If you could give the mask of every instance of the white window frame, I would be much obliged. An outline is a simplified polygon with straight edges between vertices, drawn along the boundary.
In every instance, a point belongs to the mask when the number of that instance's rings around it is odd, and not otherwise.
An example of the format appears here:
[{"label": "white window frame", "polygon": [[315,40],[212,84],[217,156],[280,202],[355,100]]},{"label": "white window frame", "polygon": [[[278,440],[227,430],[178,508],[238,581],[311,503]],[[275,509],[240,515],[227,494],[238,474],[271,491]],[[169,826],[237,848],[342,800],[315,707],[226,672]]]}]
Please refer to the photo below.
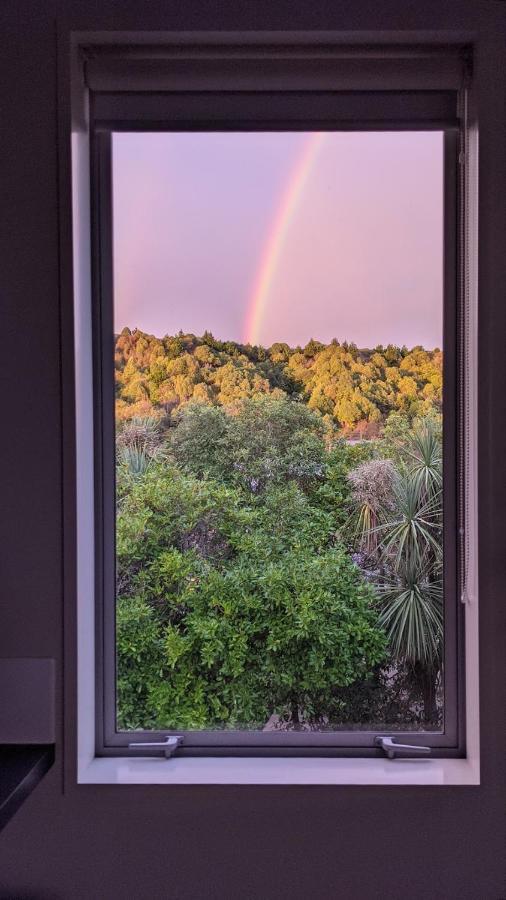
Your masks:
[{"label": "white window frame", "polygon": [[[89,135],[87,125],[86,93],[82,88],[79,48],[82,43],[90,44],[90,35],[73,35],[72,59],[74,82],[72,120],[72,200],[75,331],[77,512],[78,770],[78,783],[108,783],[325,784],[479,784],[478,616],[476,510],[477,502],[476,474],[477,462],[476,408],[477,384],[471,378],[468,387],[468,473],[466,507],[468,511],[468,559],[465,646],[466,757],[462,759],[397,760],[393,763],[382,758],[307,758],[213,757],[158,759],[114,757],[96,757],[95,752],[95,672],[94,495],[93,395],[91,255],[90,176]],[[476,267],[477,249],[476,219],[477,195],[476,190],[468,196],[466,206],[468,241],[468,289],[473,318],[468,340],[468,367],[470,373],[477,373],[477,335],[476,331],[477,287]],[[468,168],[477,173],[477,123],[469,131]],[[105,36],[97,35],[95,40],[103,42]],[[475,185],[476,178],[470,177],[469,183]]]}]

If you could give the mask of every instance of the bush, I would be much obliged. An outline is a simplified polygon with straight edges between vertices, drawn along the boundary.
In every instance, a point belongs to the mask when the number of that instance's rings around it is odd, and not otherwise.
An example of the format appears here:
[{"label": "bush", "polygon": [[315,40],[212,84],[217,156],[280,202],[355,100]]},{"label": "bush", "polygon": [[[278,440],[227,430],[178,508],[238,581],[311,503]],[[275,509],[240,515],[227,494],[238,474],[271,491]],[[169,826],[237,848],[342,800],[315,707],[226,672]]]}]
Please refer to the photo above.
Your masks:
[{"label": "bush", "polygon": [[164,667],[163,642],[161,631],[153,611],[145,602],[136,597],[124,597],[119,600],[117,607],[117,652],[118,674],[117,684],[118,700],[118,728],[123,729],[141,729],[155,727],[156,716],[150,712],[148,699],[157,686],[163,676]]},{"label": "bush", "polygon": [[162,466],[138,478],[123,502],[118,521],[119,582],[121,586],[117,619],[120,721],[163,728],[262,727],[274,712],[292,724],[314,722],[339,710],[338,689],[368,676],[385,655],[385,634],[377,627],[372,591],[343,550],[333,545],[332,517],[321,509],[315,509],[295,484],[267,490],[261,498],[251,498],[239,491]]},{"label": "bush", "polygon": [[230,430],[230,420],[222,407],[217,407],[202,403],[190,403],[180,412],[178,425],[171,433],[171,449],[178,464],[185,470],[198,476],[209,475],[216,478],[222,478],[230,472],[232,446]]},{"label": "bush", "polygon": [[320,416],[302,404],[284,397],[260,395],[252,399],[245,399],[236,405],[234,414],[227,413],[220,407],[191,403],[180,412],[178,427],[173,432],[171,444],[175,460],[184,470],[200,476],[207,475],[239,486],[251,493],[259,493],[270,485],[294,481],[306,490],[324,477],[324,440],[325,426]]}]

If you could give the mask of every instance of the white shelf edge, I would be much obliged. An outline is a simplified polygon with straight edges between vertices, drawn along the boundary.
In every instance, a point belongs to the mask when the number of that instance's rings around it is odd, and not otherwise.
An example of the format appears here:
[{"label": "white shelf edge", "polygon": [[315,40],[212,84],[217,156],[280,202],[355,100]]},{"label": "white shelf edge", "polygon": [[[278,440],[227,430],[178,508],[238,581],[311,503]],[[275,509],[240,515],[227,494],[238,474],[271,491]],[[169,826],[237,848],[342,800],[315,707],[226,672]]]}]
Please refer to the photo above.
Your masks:
[{"label": "white shelf edge", "polygon": [[135,785],[145,784],[170,785],[184,784],[249,785],[349,785],[420,786],[479,785],[479,765],[468,759],[403,760],[339,758],[258,758],[235,757],[221,758],[140,758],[110,757],[95,758],[82,768],[78,780],[79,784],[112,784]]}]

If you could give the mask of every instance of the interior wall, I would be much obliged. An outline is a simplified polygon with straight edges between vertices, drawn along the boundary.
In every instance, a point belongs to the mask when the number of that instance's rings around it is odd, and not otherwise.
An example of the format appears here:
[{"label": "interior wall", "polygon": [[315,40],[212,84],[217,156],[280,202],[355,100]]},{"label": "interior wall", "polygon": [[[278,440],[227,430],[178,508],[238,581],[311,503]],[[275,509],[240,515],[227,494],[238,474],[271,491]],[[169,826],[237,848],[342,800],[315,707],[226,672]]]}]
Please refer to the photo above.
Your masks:
[{"label": "interior wall", "polygon": [[[58,739],[56,764],[0,836],[0,897],[62,900],[110,898],[272,898],[432,898],[438,900],[499,900],[506,897],[504,850],[506,843],[506,657],[504,511],[506,506],[504,397],[506,393],[506,303],[506,65],[493,71],[485,47],[506,50],[506,4],[492,0],[381,0],[317,0],[297,6],[288,0],[221,3],[79,0],[4,0],[0,8],[1,49],[0,60],[0,310],[2,411],[0,533],[0,656],[49,656],[58,662]],[[74,726],[62,715],[73,695],[72,683],[64,684],[63,627],[72,603],[72,566],[64,565],[64,535],[73,524],[62,503],[62,408],[68,401],[67,384],[62,383],[60,329],[66,292],[60,293],[62,235],[59,229],[60,173],[69,169],[57,140],[58,114],[57,39],[72,29],[270,29],[353,30],[424,29],[475,28],[487,37],[478,63],[491,86],[484,134],[495,141],[480,162],[481,206],[489,222],[480,233],[480,480],[482,745],[483,781],[481,787],[429,788],[80,786],[63,777],[64,735]],[[67,659],[66,672],[73,672],[73,659]]]}]

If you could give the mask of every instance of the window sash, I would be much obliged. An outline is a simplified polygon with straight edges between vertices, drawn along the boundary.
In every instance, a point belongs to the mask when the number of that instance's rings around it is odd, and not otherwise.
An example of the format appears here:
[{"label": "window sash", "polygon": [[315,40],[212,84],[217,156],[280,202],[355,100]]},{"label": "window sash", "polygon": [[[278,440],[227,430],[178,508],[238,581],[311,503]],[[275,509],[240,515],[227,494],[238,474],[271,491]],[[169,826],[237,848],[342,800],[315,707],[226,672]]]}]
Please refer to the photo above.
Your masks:
[{"label": "window sash", "polygon": [[[111,160],[111,130],[131,127],[124,122],[97,119],[91,130],[91,173],[95,436],[96,604],[96,651],[97,661],[96,704],[97,716],[96,749],[97,755],[139,755],[140,751],[130,750],[127,745],[134,740],[162,740],[175,730],[122,732],[116,731],[115,543],[115,475],[114,358]],[[460,563],[457,535],[461,514],[458,508],[458,436],[461,430],[458,399],[463,365],[457,340],[458,316],[461,303],[458,294],[458,162],[459,136],[454,126],[445,128],[444,147],[444,279],[443,376],[444,556],[444,724],[442,732],[384,730],[401,742],[422,743],[432,748],[434,756],[464,756],[463,606],[459,603]],[[177,755],[274,755],[375,756],[381,753],[373,744],[378,731],[362,729],[351,731],[296,733],[267,733],[253,730],[177,731],[185,740]],[[207,95],[196,102],[191,123],[194,130],[217,130],[200,116],[204,106],[221,109],[223,95]],[[265,119],[255,120],[258,104],[248,110],[249,98],[241,97],[242,121],[245,130],[265,130]],[[163,130],[184,130],[179,119],[157,119]],[[238,121],[228,119],[226,103],[222,117],[229,130],[236,130]],[[260,101],[265,115],[273,98],[264,92]],[[401,127],[417,130],[420,124],[406,119]],[[306,94],[303,105],[307,113],[315,97]],[[298,120],[307,131],[315,127],[309,118]],[[362,130],[362,123],[349,119],[349,129]],[[144,121],[136,121],[137,130],[151,130]],[[142,100],[156,106],[158,98],[146,95]],[[280,130],[279,120],[271,119],[271,129]],[[91,112],[95,111],[96,97],[92,95]],[[142,751],[142,755],[157,755],[157,751]],[[341,130],[341,123],[333,123],[333,130]]]}]

